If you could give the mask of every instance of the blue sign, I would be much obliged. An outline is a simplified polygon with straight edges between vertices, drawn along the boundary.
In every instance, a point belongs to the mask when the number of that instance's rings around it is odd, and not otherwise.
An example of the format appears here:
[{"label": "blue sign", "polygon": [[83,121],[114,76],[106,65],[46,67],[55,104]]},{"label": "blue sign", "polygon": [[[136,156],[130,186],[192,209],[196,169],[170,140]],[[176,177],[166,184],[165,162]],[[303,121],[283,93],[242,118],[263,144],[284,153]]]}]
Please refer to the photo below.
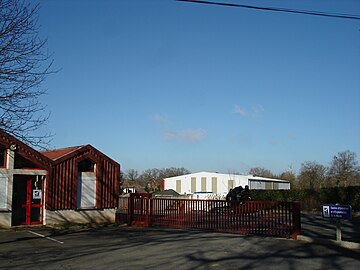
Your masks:
[{"label": "blue sign", "polygon": [[329,218],[346,219],[350,220],[352,217],[352,207],[349,205],[339,205],[330,204],[326,205],[323,205],[322,212],[322,216],[325,218]]}]

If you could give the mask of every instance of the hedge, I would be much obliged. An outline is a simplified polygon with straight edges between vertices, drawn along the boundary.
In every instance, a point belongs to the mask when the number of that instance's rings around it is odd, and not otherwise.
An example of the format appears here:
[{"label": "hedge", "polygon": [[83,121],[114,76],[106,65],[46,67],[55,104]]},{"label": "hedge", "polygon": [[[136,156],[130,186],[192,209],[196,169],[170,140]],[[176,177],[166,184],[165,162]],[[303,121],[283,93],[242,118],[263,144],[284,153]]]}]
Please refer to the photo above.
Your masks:
[{"label": "hedge", "polygon": [[323,188],[319,190],[307,189],[276,190],[251,190],[251,193],[253,200],[260,201],[301,201],[301,210],[311,211],[316,210],[320,211],[322,204],[333,204],[338,203],[340,204],[351,205],[354,211],[360,211],[360,186],[351,186],[349,187],[345,187]]}]

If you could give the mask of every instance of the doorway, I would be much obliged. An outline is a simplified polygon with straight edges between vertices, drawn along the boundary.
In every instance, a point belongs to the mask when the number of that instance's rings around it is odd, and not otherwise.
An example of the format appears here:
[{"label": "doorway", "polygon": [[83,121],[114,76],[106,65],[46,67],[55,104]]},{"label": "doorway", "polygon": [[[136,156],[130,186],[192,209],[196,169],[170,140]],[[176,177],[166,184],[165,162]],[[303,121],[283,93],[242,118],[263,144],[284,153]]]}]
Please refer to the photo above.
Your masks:
[{"label": "doorway", "polygon": [[43,183],[42,176],[20,175],[14,175],[13,188],[12,213],[12,226],[21,225],[28,225],[43,224]]}]

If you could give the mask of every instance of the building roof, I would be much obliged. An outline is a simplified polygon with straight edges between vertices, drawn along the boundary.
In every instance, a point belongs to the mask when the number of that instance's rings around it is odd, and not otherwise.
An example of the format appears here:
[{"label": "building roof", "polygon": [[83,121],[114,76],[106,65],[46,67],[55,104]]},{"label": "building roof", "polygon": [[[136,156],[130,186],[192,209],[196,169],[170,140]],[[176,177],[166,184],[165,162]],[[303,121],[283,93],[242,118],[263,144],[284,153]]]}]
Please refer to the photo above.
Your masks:
[{"label": "building roof", "polygon": [[182,197],[182,195],[181,195],[177,192],[172,189],[167,189],[169,190],[157,191],[153,192],[153,196],[156,197]]},{"label": "building roof", "polygon": [[248,176],[249,180],[267,181],[272,182],[280,182],[289,183],[289,181],[287,180],[274,178],[262,177],[250,175]]},{"label": "building roof", "polygon": [[80,145],[82,146],[76,146],[64,148],[51,150],[44,151],[40,152],[45,156],[55,161],[56,160],[68,155],[84,147],[84,145]]},{"label": "building roof", "polygon": [[2,147],[9,148],[13,147],[18,154],[24,158],[25,158],[32,162],[37,166],[41,168],[49,169],[52,163],[51,159],[45,156],[41,153],[29,146],[12,135],[9,134],[2,129],[0,129],[0,144]]},{"label": "building roof", "polygon": [[65,160],[75,157],[79,155],[91,157],[91,159],[92,159],[97,162],[101,159],[103,160],[107,160],[111,163],[117,164],[121,165],[120,164],[89,144],[85,145],[83,145],[70,147],[51,150],[41,152],[42,155],[50,159],[55,163],[60,163],[64,161]]}]

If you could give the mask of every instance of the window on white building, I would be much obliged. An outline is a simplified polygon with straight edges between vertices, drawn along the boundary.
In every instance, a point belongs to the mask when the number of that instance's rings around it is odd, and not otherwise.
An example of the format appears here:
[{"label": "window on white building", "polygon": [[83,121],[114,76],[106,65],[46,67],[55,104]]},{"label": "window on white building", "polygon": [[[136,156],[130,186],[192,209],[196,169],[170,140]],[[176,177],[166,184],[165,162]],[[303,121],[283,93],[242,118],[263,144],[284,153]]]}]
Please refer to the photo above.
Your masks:
[{"label": "window on white building", "polygon": [[272,190],[273,188],[273,183],[271,182],[265,182],[265,189],[268,190]]},{"label": "window on white building", "polygon": [[212,193],[215,193],[216,195],[217,191],[217,177],[212,177]]},{"label": "window on white building", "polygon": [[176,180],[176,192],[180,194],[181,194],[181,180]]},{"label": "window on white building", "polygon": [[206,188],[207,190],[206,183],[206,177],[201,177],[201,192],[206,192],[207,191]]},{"label": "window on white building", "polygon": [[278,190],[279,188],[279,183],[275,182],[273,182],[273,188],[274,190]]},{"label": "window on white building", "polygon": [[191,193],[197,192],[196,191],[196,177],[191,177]]},{"label": "window on white building", "polygon": [[234,180],[228,180],[228,191],[231,191],[229,190],[234,188]]}]

